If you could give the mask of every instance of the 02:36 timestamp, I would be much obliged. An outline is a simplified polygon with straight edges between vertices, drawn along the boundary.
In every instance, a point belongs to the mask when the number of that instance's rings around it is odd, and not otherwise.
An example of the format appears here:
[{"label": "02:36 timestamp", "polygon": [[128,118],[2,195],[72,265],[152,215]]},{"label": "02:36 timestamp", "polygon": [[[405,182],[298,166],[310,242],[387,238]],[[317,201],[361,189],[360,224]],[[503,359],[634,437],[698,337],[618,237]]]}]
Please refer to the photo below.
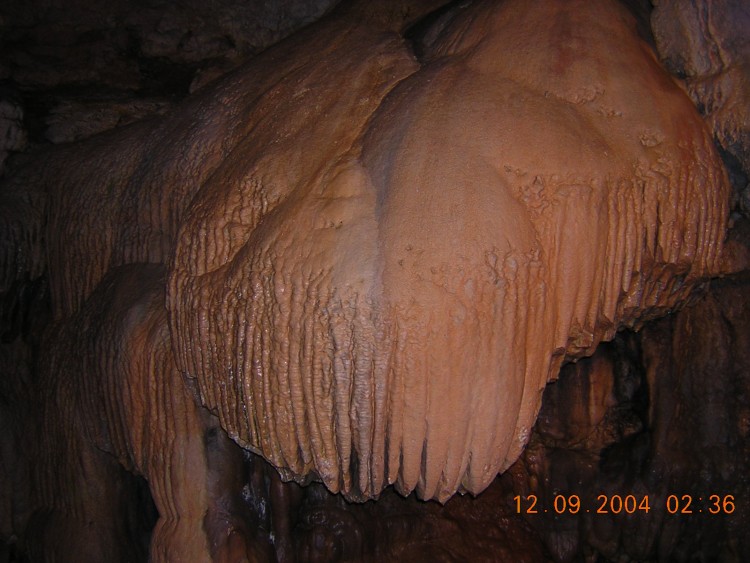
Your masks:
[{"label": "02:36 timestamp", "polygon": [[[650,496],[646,495],[640,496],[632,495],[609,495],[601,494],[596,497],[596,503],[590,508],[583,507],[580,496],[573,494],[569,495],[555,494],[551,508],[540,506],[536,495],[530,494],[526,496],[518,495],[514,497],[517,513],[532,514],[547,513],[566,514],[576,514],[582,511],[587,513],[606,514],[634,514],[639,512],[648,513],[652,508]],[[713,494],[706,497],[699,497],[695,498],[691,495],[677,495],[673,494],[666,497],[666,509],[669,514],[690,514],[697,513],[720,514],[732,514],[735,510],[735,500],[733,495],[721,495]]]}]

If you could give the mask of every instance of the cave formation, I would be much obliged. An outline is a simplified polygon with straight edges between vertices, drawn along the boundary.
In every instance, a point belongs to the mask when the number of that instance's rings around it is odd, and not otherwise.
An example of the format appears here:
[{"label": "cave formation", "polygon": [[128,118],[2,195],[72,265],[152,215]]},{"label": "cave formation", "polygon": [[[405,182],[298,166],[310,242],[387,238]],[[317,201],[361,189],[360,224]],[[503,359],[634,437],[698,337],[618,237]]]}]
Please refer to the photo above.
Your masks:
[{"label": "cave formation", "polygon": [[[409,0],[378,3],[318,1],[184,3],[79,1],[65,7],[39,0],[0,7],[0,470],[0,561],[198,560],[303,561],[749,561],[750,313],[750,8],[742,0],[549,2],[536,10],[567,14],[548,29],[510,18],[521,2]],[[404,431],[378,446],[375,439],[382,409],[347,405],[343,415],[315,390],[302,408],[285,407],[299,391],[285,360],[324,333],[320,346],[336,352],[312,362],[315,382],[350,371],[355,381],[380,381],[377,366],[396,360],[367,355],[373,341],[407,347],[381,319],[391,309],[298,283],[299,273],[329,264],[336,287],[360,287],[355,273],[372,268],[359,241],[374,239],[367,226],[373,201],[389,211],[381,227],[409,246],[402,257],[388,239],[377,248],[395,309],[409,309],[399,327],[414,335],[431,324],[409,320],[440,309],[442,300],[401,274],[402,262],[443,290],[484,292],[477,276],[458,286],[463,269],[432,270],[411,253],[412,245],[453,263],[455,247],[430,246],[430,223],[409,223],[433,202],[398,190],[413,183],[412,162],[432,162],[419,172],[443,180],[445,169],[478,186],[485,171],[429,155],[452,143],[473,152],[499,145],[510,163],[501,180],[512,186],[522,166],[539,172],[506,199],[471,199],[481,211],[521,202],[532,210],[527,228],[550,241],[558,224],[622,224],[605,247],[624,248],[611,263],[598,256],[600,230],[568,245],[591,261],[492,262],[493,281],[513,280],[502,299],[523,311],[499,342],[513,341],[512,353],[486,354],[504,367],[527,361],[537,378],[497,410],[536,422],[528,433],[522,421],[487,446],[493,423],[460,444],[446,437],[471,418],[462,411],[445,420],[440,413],[454,405],[451,387],[436,387],[433,410],[406,394]],[[653,169],[668,177],[684,158],[686,183],[601,184],[629,195],[611,203],[605,217],[575,216],[594,197],[571,181],[558,193],[574,202],[564,207],[544,198],[566,174],[620,179],[648,154],[658,154]],[[526,105],[506,114],[464,84],[476,87],[451,62],[468,59],[479,76],[495,39],[510,48],[505,103],[558,103],[535,126]],[[438,331],[426,359],[393,369],[407,376],[425,370],[437,380],[481,363],[479,350],[460,361],[464,342],[484,342],[484,332],[459,323],[445,340]],[[472,143],[487,114],[481,112],[465,137],[446,125],[454,113],[468,121],[478,103],[502,116],[502,135]],[[286,291],[314,295],[311,321],[325,330],[307,330],[305,316],[267,303]],[[575,304],[559,329],[544,329],[564,314],[534,317],[546,302],[535,294],[550,287]],[[536,129],[548,127],[552,142],[536,136],[541,164],[509,142]],[[600,162],[591,155],[602,146],[580,135],[595,132],[616,149]],[[563,255],[567,239],[555,246],[529,247],[528,255]],[[638,108],[625,126],[600,127],[618,118],[617,109]],[[285,374],[286,392],[269,391],[268,373]],[[578,300],[578,289],[602,285],[599,301]],[[237,351],[244,333],[254,343],[257,362]],[[531,353],[549,334],[550,354],[539,364]],[[441,233],[467,246],[477,243],[449,225]],[[493,406],[465,393],[485,422]],[[514,307],[503,306],[481,322],[500,324]],[[479,212],[483,236],[502,224]],[[320,230],[330,245],[317,249],[307,234]],[[284,346],[263,344],[296,325]],[[580,27],[586,21],[612,32],[612,39]],[[413,430],[413,419],[434,428],[429,437]],[[611,270],[618,283],[612,295],[603,286]],[[527,397],[546,384],[540,407]],[[534,271],[557,271],[533,286]],[[261,273],[245,283],[243,263]],[[635,247],[641,263],[622,266]],[[244,305],[252,322],[234,321]],[[509,245],[518,248],[529,242],[519,234]],[[496,13],[503,34],[487,24]],[[352,302],[356,315],[336,314]],[[544,48],[566,57],[547,60]],[[549,46],[532,40],[548,32]],[[470,466],[485,453],[484,469]]]}]

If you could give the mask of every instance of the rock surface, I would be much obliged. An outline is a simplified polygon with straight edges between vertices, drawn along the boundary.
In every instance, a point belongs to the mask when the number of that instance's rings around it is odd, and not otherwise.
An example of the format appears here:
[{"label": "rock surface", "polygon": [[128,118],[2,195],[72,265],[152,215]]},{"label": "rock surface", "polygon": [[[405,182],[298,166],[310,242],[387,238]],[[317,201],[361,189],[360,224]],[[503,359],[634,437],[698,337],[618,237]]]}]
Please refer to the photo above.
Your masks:
[{"label": "rock surface", "polygon": [[681,303],[697,280],[719,272],[719,254],[726,228],[728,189],[725,173],[695,108],[654,60],[629,13],[616,3],[539,4],[487,2],[460,9],[424,42],[418,66],[398,39],[384,40],[346,19],[329,21],[266,53],[233,75],[237,83],[259,75],[246,105],[237,103],[235,82],[218,88],[212,96],[236,102],[248,130],[196,193],[176,242],[168,303],[180,369],[197,377],[203,400],[239,444],[263,455],[287,477],[303,483],[314,477],[353,501],[375,498],[391,483],[401,492],[444,502],[458,491],[477,494],[519,457],[534,423],[545,383],[557,374],[561,361],[590,353],[621,326],[634,326]]},{"label": "rock surface", "polygon": [[[674,2],[659,0],[650,2],[626,2],[640,18],[637,29],[644,39],[654,41],[664,65],[693,100],[716,139],[735,192],[728,203],[733,211],[722,266],[725,278],[709,283],[690,305],[634,332],[626,330],[596,349],[583,331],[573,344],[594,356],[563,366],[557,381],[546,387],[538,420],[520,459],[476,497],[455,495],[445,505],[400,496],[388,487],[376,502],[352,505],[315,482],[305,487],[281,482],[276,471],[258,456],[245,452],[241,510],[246,536],[253,539],[257,561],[338,561],[432,560],[452,561],[711,560],[750,561],[749,527],[750,405],[750,235],[748,183],[748,7],[740,0]],[[37,1],[0,3],[0,161],[12,175],[30,157],[41,167],[48,155],[17,157],[25,148],[79,139],[151,114],[145,124],[128,125],[129,130],[158,130],[161,112],[236,67],[246,58],[329,9],[331,2],[240,3],[223,0],[217,3],[182,2],[179,8],[155,2],[66,2]],[[38,554],[38,530],[45,529],[44,517],[32,518],[30,435],[38,421],[27,418],[41,398],[37,387],[39,359],[49,355],[40,338],[53,316],[43,241],[46,194],[32,189],[40,171],[26,165],[26,173],[0,185],[0,487],[0,561],[21,563]],[[117,467],[102,484],[108,499],[104,519],[115,516],[125,528],[107,556],[144,559],[157,514],[146,482]],[[423,31],[437,28],[468,3],[456,2],[409,30],[406,37],[422,59],[437,36]],[[149,199],[158,177],[139,199],[125,199],[121,208],[101,207],[94,223],[104,232],[120,213],[160,206]],[[106,135],[89,145],[71,145],[59,160],[87,158],[106,173],[107,163],[92,146],[113,146]],[[149,257],[159,261],[174,232],[152,231],[148,225],[133,240],[151,244]],[[76,288],[79,297],[56,307],[58,316],[77,309],[109,266],[109,254],[96,275]],[[650,512],[615,513],[611,502],[616,497],[650,498]],[[74,210],[92,199],[75,199],[80,177],[68,170],[69,197],[60,201]],[[575,109],[601,101],[601,93],[571,90]],[[153,143],[140,147],[162,161],[180,150]],[[184,180],[185,195],[198,183],[191,169],[173,170],[170,177]],[[667,499],[685,508],[684,494],[693,498],[693,513],[669,513]],[[660,138],[646,134],[637,139],[649,151]],[[606,495],[609,511],[597,515],[597,495]],[[584,510],[572,515],[571,495],[579,495]],[[712,514],[706,496],[719,495],[718,514]],[[573,32],[566,46],[573,53],[582,37]],[[529,181],[525,197],[534,198],[541,186]],[[52,277],[52,293],[60,294],[61,279]],[[530,495],[535,495],[539,512],[530,513]],[[93,243],[100,249],[112,242],[102,237]],[[135,233],[122,232],[124,242]]]},{"label": "rock surface", "polygon": [[746,217],[750,217],[750,33],[750,5],[742,0],[722,0],[715,2],[696,0],[685,2],[674,0],[657,0],[652,17],[652,26],[660,56],[669,70],[679,77],[687,91],[713,131],[715,138],[724,151],[727,166],[735,188],[735,205]]},{"label": "rock surface", "polygon": [[152,101],[153,96],[175,100],[186,96],[195,76],[204,69],[226,69],[262,50],[304,25],[320,17],[334,4],[334,0],[292,0],[284,2],[249,2],[234,0],[220,0],[208,3],[190,0],[176,3],[128,0],[78,0],[63,4],[48,0],[33,0],[28,2],[4,2],[0,8],[0,80],[10,81],[23,92],[27,111],[35,123],[32,132],[34,141],[70,142],[163,110],[165,101]]}]

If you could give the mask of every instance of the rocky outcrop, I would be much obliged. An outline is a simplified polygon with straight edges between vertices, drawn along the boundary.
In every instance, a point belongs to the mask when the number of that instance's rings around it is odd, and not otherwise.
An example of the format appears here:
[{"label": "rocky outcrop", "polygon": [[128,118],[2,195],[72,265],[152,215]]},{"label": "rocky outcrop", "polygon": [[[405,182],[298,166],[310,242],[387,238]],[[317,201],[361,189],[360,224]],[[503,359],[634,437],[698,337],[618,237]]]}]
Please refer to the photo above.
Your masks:
[{"label": "rocky outcrop", "polygon": [[723,0],[716,2],[701,0],[681,1],[657,0],[652,17],[652,26],[659,54],[668,69],[678,77],[713,131],[716,141],[723,148],[725,161],[735,188],[735,205],[746,217],[750,217],[750,35],[750,6],[742,0]]},{"label": "rocky outcrop", "polygon": [[[466,17],[493,2],[454,2],[411,25],[442,2],[345,3],[336,17],[355,14],[369,38],[386,21],[401,22],[376,41],[381,58],[370,66],[356,38],[306,30],[237,71],[242,60],[327,8],[327,3],[246,4],[184,2],[180,8],[144,3],[68,1],[64,10],[46,0],[0,4],[0,177],[0,367],[0,561],[17,563],[43,557],[44,545],[71,557],[140,560],[167,544],[164,523],[192,502],[208,502],[210,517],[175,536],[183,547],[207,537],[227,541],[225,553],[263,561],[503,560],[568,562],[582,560],[750,560],[747,469],[750,465],[750,325],[750,222],[748,218],[748,69],[747,8],[743,2],[653,2],[628,1],[613,22],[600,14],[588,28],[578,29],[585,10],[566,18],[527,19],[534,3],[523,3],[504,31],[505,80],[489,86],[506,95],[501,103],[480,105],[487,88],[463,88],[455,99],[483,110],[450,126],[453,106],[438,96],[456,52],[469,62],[453,86],[495,61],[489,41],[472,42],[472,25],[490,28],[498,20]],[[426,229],[416,219],[453,185],[442,171],[465,165],[465,176],[480,177],[468,143],[478,131],[485,147],[497,136],[514,140],[538,125],[523,108],[538,98],[544,131],[573,131],[557,149],[548,133],[501,152],[504,164],[524,163],[499,170],[513,197],[535,212],[529,221],[536,233],[554,233],[559,260],[545,288],[569,279],[573,310],[620,305],[615,314],[579,315],[562,334],[550,374],[536,425],[517,441],[529,447],[479,495],[455,495],[443,504],[403,497],[387,486],[375,502],[351,503],[319,483],[282,483],[276,468],[228,439],[215,424],[181,433],[187,447],[170,448],[186,413],[203,412],[174,369],[128,370],[168,343],[163,277],[138,274],[174,267],[171,308],[187,294],[201,315],[176,322],[202,337],[177,349],[188,374],[226,372],[228,385],[203,385],[203,395],[236,440],[273,460],[286,478],[321,478],[335,490],[338,475],[367,475],[358,459],[382,460],[363,432],[353,441],[348,465],[332,469],[313,432],[277,436],[278,450],[243,434],[242,418],[249,410],[229,397],[264,393],[236,376],[242,363],[235,355],[250,324],[235,314],[256,295],[270,304],[289,287],[283,266],[266,270],[266,257],[298,259],[313,241],[338,239],[337,251],[359,267],[333,272],[340,283],[367,262],[345,212],[367,199],[344,189],[365,177],[378,180],[381,209],[406,209],[415,186],[425,196],[414,212],[390,221],[419,238]],[[362,127],[360,118],[385,95],[363,96],[342,125],[351,137],[369,127],[365,143],[326,144],[331,108],[346,106],[369,79],[404,89]],[[362,150],[310,183],[335,190],[335,204],[322,189],[311,200],[276,197],[295,180],[293,164],[352,149]],[[715,208],[704,190],[722,170],[705,138],[690,149],[660,131],[704,129],[673,84],[686,91],[715,140],[734,192]],[[465,270],[432,270],[413,244],[388,272],[405,287],[423,287],[398,274],[405,267],[429,280],[431,287],[415,296],[458,290]],[[637,182],[606,184],[609,206],[590,205],[597,191],[529,171],[554,165],[575,171],[609,168],[610,179],[634,170]],[[407,493],[416,476],[421,493],[448,490],[427,466],[443,468],[431,448],[419,450],[420,424],[405,427],[417,453],[399,485]],[[317,338],[356,342],[361,333],[335,323],[328,332],[310,323],[299,328],[298,348],[276,349],[278,373],[297,373],[283,363]],[[581,297],[602,280],[601,241],[638,260],[613,259],[609,265],[633,276],[616,275],[613,295],[590,305]],[[666,101],[652,112],[670,125],[641,129],[630,120],[632,107],[648,113],[650,95],[633,95],[654,76]],[[256,428],[290,417],[309,427],[310,411],[294,410],[295,381],[278,377],[269,383],[291,391]],[[416,122],[444,128],[460,150],[447,155],[407,134]],[[470,329],[450,332],[430,365],[438,372],[467,353],[455,343],[473,334]],[[358,349],[341,345],[315,359],[321,370],[337,358],[376,371],[380,365]],[[313,228],[298,240],[278,217],[303,205],[312,201]],[[340,305],[306,286],[294,299],[301,319],[313,305],[334,316]],[[453,387],[447,387],[407,413],[410,422],[458,401]],[[684,158],[690,190],[671,200],[668,163]],[[341,85],[332,106],[320,105],[327,52]],[[730,209],[728,234],[680,227],[681,211],[706,226]],[[278,65],[306,40],[321,48],[303,49],[296,72],[277,80]],[[563,33],[555,55],[533,62],[535,41]],[[245,257],[265,272],[252,287],[234,284],[244,273]],[[357,66],[403,71],[398,77],[371,72],[355,82],[341,79]],[[623,226],[609,239],[598,229],[571,245],[570,233],[606,224]],[[599,28],[617,49],[585,49],[585,40]],[[397,206],[384,196],[398,174],[409,179]],[[185,474],[182,454],[200,448],[197,479]],[[281,327],[283,309],[263,308],[265,326]],[[369,422],[368,401],[359,400],[349,420]],[[655,220],[645,235],[629,239],[641,215]],[[488,126],[504,106],[514,108],[500,129]],[[360,479],[350,490],[350,497],[379,490]],[[292,241],[263,254],[250,251],[268,241]],[[520,333],[535,307],[524,306],[514,327]],[[614,138],[633,148],[629,157],[609,150]],[[262,355],[249,365],[253,378],[269,364]],[[253,143],[266,145],[267,157],[249,160]],[[224,326],[224,342],[204,331],[209,324]],[[511,351],[540,343],[513,336]],[[421,91],[427,110],[404,103]],[[591,257],[589,267],[571,266],[574,254]],[[408,167],[416,154],[425,154],[430,166]],[[442,231],[446,238],[463,233],[447,220]],[[325,428],[347,429],[345,417],[338,415]],[[85,542],[79,540],[87,518],[96,522]],[[201,227],[194,239],[180,231],[186,224]],[[658,262],[664,274],[641,284]],[[441,335],[439,322],[415,330]],[[256,334],[260,352],[272,331]],[[271,199],[247,200],[262,187]],[[50,142],[67,144],[50,151],[37,150]],[[700,279],[714,272],[724,277],[702,284]],[[469,420],[459,415],[447,434]],[[393,50],[406,55],[389,67]],[[588,11],[606,2],[580,2]],[[500,271],[489,254],[488,273]],[[617,318],[631,326],[615,333]],[[287,107],[286,121],[271,109]],[[544,330],[566,315],[540,323]],[[634,308],[641,298],[656,307]],[[167,397],[177,413],[160,407]],[[253,221],[264,225],[246,237]],[[660,64],[646,45],[658,47]],[[210,279],[224,281],[209,293]]]},{"label": "rocky outcrop", "polygon": [[[47,0],[34,0],[29,2],[7,2],[0,7],[0,78],[13,84],[23,93],[24,107],[32,124],[31,137],[36,142],[69,142],[163,111],[166,105],[185,96],[198,75],[198,84],[217,76],[308,23],[320,17],[335,4],[334,0],[298,0],[266,3],[225,0],[210,3],[191,1],[172,4],[155,1],[120,0],[112,2],[80,0],[63,5]],[[0,143],[6,119],[15,119],[17,110],[8,110],[3,103],[0,107]]]},{"label": "rocky outcrop", "polygon": [[263,75],[263,94],[243,108],[253,129],[195,195],[176,244],[168,301],[180,368],[198,379],[203,401],[217,412],[232,437],[301,483],[315,477],[352,500],[375,498],[390,483],[403,493],[445,501],[457,491],[479,493],[520,455],[534,423],[544,386],[564,360],[590,354],[622,325],[634,326],[679,304],[698,280],[719,272],[719,255],[726,228],[728,189],[725,172],[694,106],[655,62],[629,13],[615,2],[560,4],[486,3],[461,8],[426,35],[416,66],[401,42],[380,40],[345,20],[332,32],[300,37],[295,47],[261,56],[242,71]]}]

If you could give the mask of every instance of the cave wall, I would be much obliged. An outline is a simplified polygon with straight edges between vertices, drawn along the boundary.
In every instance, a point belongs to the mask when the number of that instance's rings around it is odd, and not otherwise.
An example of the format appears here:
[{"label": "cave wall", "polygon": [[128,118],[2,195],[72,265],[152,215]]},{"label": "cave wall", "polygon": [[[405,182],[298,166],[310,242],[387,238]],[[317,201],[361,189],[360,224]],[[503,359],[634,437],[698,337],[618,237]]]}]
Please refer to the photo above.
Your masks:
[{"label": "cave wall", "polygon": [[[631,2],[665,66],[685,88],[715,135],[734,188],[724,276],[705,285],[686,306],[636,332],[624,331],[590,357],[564,366],[557,382],[548,385],[535,430],[521,459],[476,498],[456,496],[444,505],[422,502],[388,491],[376,502],[351,505],[318,485],[283,484],[262,459],[247,454],[247,522],[254,527],[260,560],[462,560],[573,561],[750,560],[750,543],[747,538],[750,453],[750,331],[749,124],[748,9],[744,2]],[[0,5],[0,174],[10,174],[15,164],[45,145],[72,141],[170,109],[177,100],[330,9],[330,2],[232,3],[166,5],[156,2],[66,4],[41,1]],[[29,522],[29,472],[35,470],[25,443],[35,422],[36,365],[45,352],[40,338],[50,316],[45,276],[36,264],[20,280],[3,284],[0,335],[0,475],[0,561],[24,561],[34,556],[34,521]],[[106,484],[122,499],[122,532],[132,547],[128,557],[144,558],[154,507],[138,480],[127,473],[113,473]],[[649,511],[595,513],[600,496],[650,498]],[[3,229],[12,221],[36,222],[34,201],[27,201],[30,217],[20,216],[5,205]],[[685,494],[692,498],[692,513],[669,513],[667,501],[673,494],[685,509]],[[583,511],[555,510],[555,502],[569,501],[578,494]],[[710,494],[720,496],[718,514],[711,514]],[[530,512],[530,495],[537,499],[537,513]]]},{"label": "cave wall", "polygon": [[334,4],[334,0],[296,0],[285,2],[247,2],[224,0],[209,3],[194,1],[167,2],[146,0],[57,2],[53,0],[36,0],[29,2],[6,2],[0,9],[0,118],[9,132],[4,146],[19,151],[25,140],[15,132],[19,122],[26,127],[31,142],[69,142],[167,110],[186,95],[299,28],[322,16]]}]

